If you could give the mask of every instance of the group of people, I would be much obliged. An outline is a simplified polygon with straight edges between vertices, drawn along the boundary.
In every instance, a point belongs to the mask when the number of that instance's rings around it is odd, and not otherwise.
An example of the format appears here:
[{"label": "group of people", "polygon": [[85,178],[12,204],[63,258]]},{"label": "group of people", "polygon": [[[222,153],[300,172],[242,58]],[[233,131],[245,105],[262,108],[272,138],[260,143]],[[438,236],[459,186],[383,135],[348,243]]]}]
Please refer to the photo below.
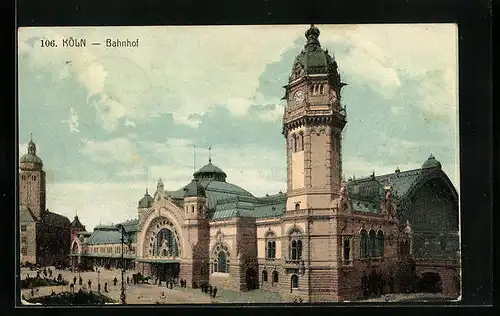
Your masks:
[{"label": "group of people", "polygon": [[201,291],[204,293],[209,294],[209,296],[215,298],[217,293],[217,287],[212,287],[212,285],[208,284],[203,284],[201,287]]},{"label": "group of people", "polygon": [[[167,282],[166,280],[166,287],[170,289],[172,289],[174,285],[174,282],[172,280],[168,280]],[[155,284],[158,284],[159,288],[161,286],[162,282],[161,278],[156,278],[155,280]],[[182,283],[182,280],[181,281]]]}]

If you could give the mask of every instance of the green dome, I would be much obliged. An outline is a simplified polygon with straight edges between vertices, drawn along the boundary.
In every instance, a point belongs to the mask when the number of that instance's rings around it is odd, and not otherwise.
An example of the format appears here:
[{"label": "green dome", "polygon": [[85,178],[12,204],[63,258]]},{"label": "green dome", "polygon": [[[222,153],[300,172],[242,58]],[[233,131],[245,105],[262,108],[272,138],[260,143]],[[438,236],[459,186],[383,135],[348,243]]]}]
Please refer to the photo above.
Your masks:
[{"label": "green dome", "polygon": [[423,169],[437,168],[441,169],[441,164],[437,159],[436,161],[435,157],[431,154],[427,160],[423,163],[422,168]]},{"label": "green dome", "polygon": [[197,180],[212,180],[221,181],[225,182],[226,180],[227,175],[226,174],[223,170],[216,166],[211,163],[211,160],[209,160],[209,164],[206,165],[201,168],[196,172],[193,175],[196,181]]},{"label": "green dome", "polygon": [[154,201],[154,200],[149,194],[147,190],[144,196],[138,203],[138,207],[141,208],[149,208],[152,204]]},{"label": "green dome", "polygon": [[20,158],[20,162],[23,163],[33,163],[41,165],[43,165],[43,163],[41,159],[36,155],[36,146],[34,142],[32,141],[31,140],[28,144],[28,153],[24,155]]},{"label": "green dome", "polygon": [[[318,39],[320,34],[319,29],[313,25],[306,31],[305,35],[307,39],[307,42],[304,48],[298,56],[296,56],[293,67],[294,71],[292,72],[298,72],[302,75],[319,74],[325,74],[329,75],[335,86],[340,87],[342,86],[339,74],[337,68],[337,64],[333,55],[329,55],[328,50],[323,50]],[[291,75],[290,82],[297,78]]]},{"label": "green dome", "polygon": [[198,180],[194,179],[185,187],[184,188],[184,197],[205,197],[205,191],[203,187]]}]

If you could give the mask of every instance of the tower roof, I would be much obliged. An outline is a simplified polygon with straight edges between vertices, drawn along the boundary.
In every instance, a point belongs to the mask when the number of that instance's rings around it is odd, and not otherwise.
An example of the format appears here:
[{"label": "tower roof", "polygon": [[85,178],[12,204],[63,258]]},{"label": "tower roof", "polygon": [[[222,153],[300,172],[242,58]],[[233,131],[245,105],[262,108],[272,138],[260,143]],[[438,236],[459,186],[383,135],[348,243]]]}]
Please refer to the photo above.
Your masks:
[{"label": "tower roof", "polygon": [[35,143],[31,140],[28,144],[28,152],[20,158],[20,162],[23,163],[33,163],[38,165],[41,167],[43,164],[42,160],[36,155],[36,147]]},{"label": "tower roof", "polygon": [[184,197],[205,197],[205,190],[203,186],[201,185],[200,181],[194,179],[183,189],[184,191]]},{"label": "tower roof", "polygon": [[427,160],[423,163],[422,168],[422,169],[437,168],[441,169],[441,163],[431,154]]},{"label": "tower roof", "polygon": [[[296,56],[293,66],[293,71],[299,71],[302,75],[323,74],[330,76],[333,80],[333,84],[337,86],[341,86],[340,76],[337,70],[337,64],[333,55],[330,55],[327,50],[322,49],[319,39],[320,32],[318,28],[313,25],[304,33],[307,41],[303,49],[300,54]],[[297,77],[291,76],[289,81],[293,81]]]},{"label": "tower roof", "polygon": [[141,208],[149,208],[152,204],[154,201],[153,197],[150,196],[147,190],[144,196],[138,203],[138,207]]},{"label": "tower roof", "polygon": [[74,219],[71,223],[71,226],[72,228],[76,228],[85,229],[85,228],[84,224],[83,226],[79,219],[77,215],[75,215]]},{"label": "tower roof", "polygon": [[196,180],[215,180],[225,182],[226,180],[227,175],[226,174],[223,170],[216,166],[212,164],[210,159],[208,164],[204,166],[194,173],[193,175]]}]

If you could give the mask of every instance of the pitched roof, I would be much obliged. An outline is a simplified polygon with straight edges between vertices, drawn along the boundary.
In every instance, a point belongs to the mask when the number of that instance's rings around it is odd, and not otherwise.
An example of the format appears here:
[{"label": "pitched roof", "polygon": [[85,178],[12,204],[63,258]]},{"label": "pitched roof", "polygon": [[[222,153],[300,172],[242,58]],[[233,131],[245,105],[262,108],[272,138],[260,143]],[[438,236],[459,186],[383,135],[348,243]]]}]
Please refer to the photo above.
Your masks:
[{"label": "pitched roof", "polygon": [[69,228],[71,225],[71,223],[67,217],[54,213],[47,211],[45,211],[43,217],[43,221],[48,224],[55,226],[60,226]]},{"label": "pitched roof", "polygon": [[75,219],[71,222],[71,227],[78,228],[80,228],[85,229],[85,228],[84,224],[83,226],[79,219],[77,215],[73,218]]}]

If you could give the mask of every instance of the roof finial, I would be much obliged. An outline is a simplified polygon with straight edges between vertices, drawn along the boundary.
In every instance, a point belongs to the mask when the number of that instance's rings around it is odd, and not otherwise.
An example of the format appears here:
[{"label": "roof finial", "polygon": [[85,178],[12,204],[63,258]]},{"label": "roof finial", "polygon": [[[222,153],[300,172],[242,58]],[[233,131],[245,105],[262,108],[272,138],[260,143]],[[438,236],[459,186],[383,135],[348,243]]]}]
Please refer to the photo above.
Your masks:
[{"label": "roof finial", "polygon": [[32,143],[32,133],[30,133],[30,140]]},{"label": "roof finial", "polygon": [[148,169],[146,165],[145,170],[145,180],[146,192],[146,196],[148,193]]},{"label": "roof finial", "polygon": [[75,217],[78,217],[78,212],[76,208],[75,211]]},{"label": "roof finial", "polygon": [[210,145],[208,149],[209,151],[209,164],[211,164],[211,147]]}]

